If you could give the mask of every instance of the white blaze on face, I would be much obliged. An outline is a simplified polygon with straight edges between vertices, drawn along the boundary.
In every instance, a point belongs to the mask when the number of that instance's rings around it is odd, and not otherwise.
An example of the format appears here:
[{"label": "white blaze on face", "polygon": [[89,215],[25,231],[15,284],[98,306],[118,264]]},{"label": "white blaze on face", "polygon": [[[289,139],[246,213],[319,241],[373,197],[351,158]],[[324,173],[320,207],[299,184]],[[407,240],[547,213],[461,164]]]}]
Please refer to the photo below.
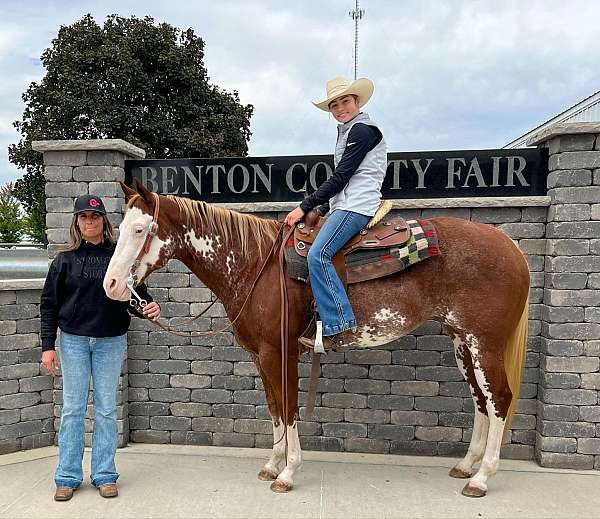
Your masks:
[{"label": "white blaze on face", "polygon": [[185,236],[191,243],[194,248],[202,257],[206,259],[213,260],[214,258],[215,249],[213,243],[219,247],[220,245],[220,236],[216,236],[216,241],[212,236],[208,235],[202,236],[197,236],[195,230],[192,229],[185,234]]},{"label": "white blaze on face", "polygon": [[[119,238],[113,255],[107,269],[106,277],[111,276],[124,283],[129,273],[129,270],[142,247],[150,225],[153,219],[151,215],[142,212],[139,208],[135,207],[128,209],[123,220],[119,226]],[[140,277],[143,274],[139,272]]]}]

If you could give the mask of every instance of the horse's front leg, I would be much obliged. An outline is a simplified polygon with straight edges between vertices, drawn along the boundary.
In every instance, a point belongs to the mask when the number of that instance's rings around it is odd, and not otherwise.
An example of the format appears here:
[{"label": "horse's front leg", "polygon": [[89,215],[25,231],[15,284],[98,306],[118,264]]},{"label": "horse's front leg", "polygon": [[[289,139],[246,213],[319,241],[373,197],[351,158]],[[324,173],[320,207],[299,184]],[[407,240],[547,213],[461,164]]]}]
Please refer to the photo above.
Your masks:
[{"label": "horse's front leg", "polygon": [[282,493],[290,491],[293,487],[293,476],[295,472],[301,465],[302,461],[302,457],[298,433],[297,422],[294,422],[292,425],[286,426],[287,432],[287,439],[288,449],[285,469],[280,473],[275,481],[271,485],[271,490],[275,492]]},{"label": "horse's front leg", "polygon": [[286,440],[284,434],[284,427],[280,419],[272,418],[274,443],[273,444],[273,451],[271,456],[267,463],[263,466],[258,475],[259,480],[268,481],[276,480],[281,471],[281,468],[285,463]]}]

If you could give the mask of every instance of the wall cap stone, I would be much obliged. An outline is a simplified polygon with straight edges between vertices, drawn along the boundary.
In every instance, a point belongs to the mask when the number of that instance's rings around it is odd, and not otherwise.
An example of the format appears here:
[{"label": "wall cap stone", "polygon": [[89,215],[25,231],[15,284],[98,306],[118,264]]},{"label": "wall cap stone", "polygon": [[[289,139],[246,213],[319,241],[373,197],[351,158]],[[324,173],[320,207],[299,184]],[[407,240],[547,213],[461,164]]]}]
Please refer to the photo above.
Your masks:
[{"label": "wall cap stone", "polygon": [[0,291],[7,290],[39,290],[44,288],[45,278],[36,278],[34,279],[18,279],[0,280]]},{"label": "wall cap stone", "polygon": [[141,159],[146,155],[144,150],[121,139],[90,139],[86,140],[56,140],[32,141],[32,149],[42,152],[53,151],[118,151],[130,157]]},{"label": "wall cap stone", "polygon": [[600,123],[596,122],[580,122],[576,123],[558,123],[535,134],[527,140],[527,146],[536,146],[553,138],[562,135],[585,134],[600,134]]},{"label": "wall cap stone", "polygon": [[[516,197],[484,197],[462,198],[441,198],[419,199],[392,199],[393,209],[421,209],[438,208],[505,207],[546,206],[551,206],[551,201],[549,196],[520,196]],[[221,203],[214,203],[213,205],[241,212],[268,212],[289,211],[297,207],[300,201],[287,201],[285,202]]]}]

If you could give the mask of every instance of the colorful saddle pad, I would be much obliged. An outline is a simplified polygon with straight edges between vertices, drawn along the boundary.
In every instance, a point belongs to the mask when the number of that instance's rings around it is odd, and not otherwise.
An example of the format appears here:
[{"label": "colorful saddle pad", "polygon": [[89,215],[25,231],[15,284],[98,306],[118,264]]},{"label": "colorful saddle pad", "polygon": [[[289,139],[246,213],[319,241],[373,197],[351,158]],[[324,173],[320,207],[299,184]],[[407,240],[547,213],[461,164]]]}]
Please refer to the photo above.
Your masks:
[{"label": "colorful saddle pad", "polygon": [[[403,270],[416,263],[440,253],[437,235],[435,228],[429,220],[407,220],[410,233],[410,237],[404,245],[398,247],[358,249],[346,255],[346,279],[349,284],[356,283],[389,275]],[[288,274],[294,279],[309,283],[309,279],[307,259],[296,252],[293,240],[286,244],[285,252]]]}]

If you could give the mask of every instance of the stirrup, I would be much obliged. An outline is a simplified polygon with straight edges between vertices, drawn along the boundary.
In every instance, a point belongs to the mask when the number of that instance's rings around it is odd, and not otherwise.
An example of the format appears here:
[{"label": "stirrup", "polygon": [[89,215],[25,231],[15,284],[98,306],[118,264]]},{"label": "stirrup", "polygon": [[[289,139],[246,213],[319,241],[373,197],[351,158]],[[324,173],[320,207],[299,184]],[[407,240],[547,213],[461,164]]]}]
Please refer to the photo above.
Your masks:
[{"label": "stirrup", "polygon": [[314,353],[325,353],[323,342],[323,328],[322,321],[318,320],[316,324],[316,333],[314,347]]}]

